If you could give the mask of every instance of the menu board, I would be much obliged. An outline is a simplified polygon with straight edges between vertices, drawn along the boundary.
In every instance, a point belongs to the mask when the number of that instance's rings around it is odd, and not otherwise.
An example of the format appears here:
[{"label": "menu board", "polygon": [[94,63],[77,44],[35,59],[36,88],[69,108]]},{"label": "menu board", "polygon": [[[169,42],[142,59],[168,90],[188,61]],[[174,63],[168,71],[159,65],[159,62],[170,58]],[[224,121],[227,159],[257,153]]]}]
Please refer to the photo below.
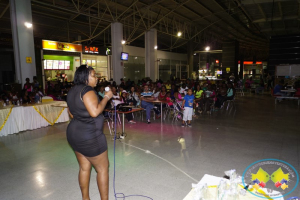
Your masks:
[{"label": "menu board", "polygon": [[71,65],[70,61],[58,60],[44,60],[44,69],[47,70],[70,70],[70,65]]},{"label": "menu board", "polygon": [[53,63],[53,69],[58,69],[59,68],[59,64],[58,60],[54,60]]},{"label": "menu board", "polygon": [[86,64],[86,60],[84,60],[83,59],[82,64]]},{"label": "menu board", "polygon": [[70,69],[70,61],[65,61],[65,69],[68,70]]},{"label": "menu board", "polygon": [[91,60],[87,60],[86,64],[90,66],[91,64]]},{"label": "menu board", "polygon": [[53,69],[53,60],[47,60],[46,70],[47,69]]},{"label": "menu board", "polygon": [[65,61],[61,61],[60,59],[59,63],[58,67],[59,65],[58,69],[63,70],[61,69],[65,69]]}]

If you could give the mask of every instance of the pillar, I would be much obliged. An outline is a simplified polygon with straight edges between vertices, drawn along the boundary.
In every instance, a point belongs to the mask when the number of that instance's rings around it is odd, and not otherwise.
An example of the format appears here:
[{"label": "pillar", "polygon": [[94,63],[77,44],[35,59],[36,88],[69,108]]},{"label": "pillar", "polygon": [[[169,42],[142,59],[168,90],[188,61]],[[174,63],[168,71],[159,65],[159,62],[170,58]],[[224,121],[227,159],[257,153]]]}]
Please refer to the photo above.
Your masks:
[{"label": "pillar", "polygon": [[155,29],[151,29],[148,31],[146,31],[145,36],[145,77],[149,77],[154,81],[159,78],[158,72],[159,73],[157,57],[157,51],[155,48],[155,47],[157,44],[157,30]]},{"label": "pillar", "polygon": [[[238,65],[239,47],[239,42],[234,40],[235,41],[224,41],[222,47],[223,45],[222,52],[222,76],[223,78],[227,78],[233,73],[234,73],[236,80],[238,77]],[[228,73],[226,72],[226,68],[230,68],[230,72]]]},{"label": "pillar", "polygon": [[243,75],[244,67],[244,55],[241,55],[240,58],[240,70],[239,77],[240,79],[244,79]]},{"label": "pillar", "polygon": [[189,66],[189,70],[188,77],[189,77],[193,78],[192,74],[193,72],[197,72],[199,67],[197,65],[195,69],[194,68],[194,58],[193,60],[194,56],[194,45],[193,41],[189,41],[188,43],[187,54],[187,58],[188,62],[187,62]]},{"label": "pillar", "polygon": [[123,78],[124,78],[124,64],[122,60],[121,59],[121,54],[123,50],[123,47],[121,42],[123,39],[123,26],[122,24],[118,22],[115,22],[111,24],[111,30],[112,50],[112,54],[111,58],[112,68],[112,73],[113,77],[112,77],[117,84],[119,84],[121,83],[120,79]]},{"label": "pillar", "polygon": [[33,31],[34,25],[30,28],[25,27],[25,21],[32,24],[32,20],[31,1],[29,0],[10,0],[10,10],[12,33],[14,53],[15,66],[16,78],[15,78],[17,83],[25,84],[25,78],[30,78],[30,81],[32,81],[34,76],[36,76],[35,56],[34,45],[34,40]]}]

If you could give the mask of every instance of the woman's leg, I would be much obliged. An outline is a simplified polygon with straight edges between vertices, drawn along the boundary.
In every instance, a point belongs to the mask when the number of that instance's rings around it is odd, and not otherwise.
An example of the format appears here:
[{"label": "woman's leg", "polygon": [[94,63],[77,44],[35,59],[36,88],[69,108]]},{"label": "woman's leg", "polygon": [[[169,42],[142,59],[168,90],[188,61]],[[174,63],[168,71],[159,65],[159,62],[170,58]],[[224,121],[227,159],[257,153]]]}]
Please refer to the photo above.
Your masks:
[{"label": "woman's leg", "polygon": [[89,195],[89,186],[91,170],[91,164],[89,160],[83,155],[78,152],[75,151],[76,156],[79,164],[80,170],[79,168],[79,173],[78,177],[80,189],[81,189],[82,197],[83,200],[90,200]]},{"label": "woman's leg", "polygon": [[109,184],[109,179],[108,168],[109,164],[107,151],[106,151],[101,154],[97,156],[93,157],[87,157],[87,158],[92,164],[96,170],[97,172],[97,181],[98,187],[100,194],[101,200],[108,200]]}]

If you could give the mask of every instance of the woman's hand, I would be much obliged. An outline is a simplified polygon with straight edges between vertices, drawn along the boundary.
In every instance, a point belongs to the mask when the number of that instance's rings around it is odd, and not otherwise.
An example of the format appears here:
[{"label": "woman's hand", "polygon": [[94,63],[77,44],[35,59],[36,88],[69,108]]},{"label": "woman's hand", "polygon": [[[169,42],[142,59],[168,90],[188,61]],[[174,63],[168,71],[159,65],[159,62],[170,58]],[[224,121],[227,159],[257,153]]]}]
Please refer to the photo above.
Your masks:
[{"label": "woman's hand", "polygon": [[111,99],[113,95],[112,91],[107,91],[109,92],[105,92],[105,96],[106,96],[110,97],[108,98]]}]

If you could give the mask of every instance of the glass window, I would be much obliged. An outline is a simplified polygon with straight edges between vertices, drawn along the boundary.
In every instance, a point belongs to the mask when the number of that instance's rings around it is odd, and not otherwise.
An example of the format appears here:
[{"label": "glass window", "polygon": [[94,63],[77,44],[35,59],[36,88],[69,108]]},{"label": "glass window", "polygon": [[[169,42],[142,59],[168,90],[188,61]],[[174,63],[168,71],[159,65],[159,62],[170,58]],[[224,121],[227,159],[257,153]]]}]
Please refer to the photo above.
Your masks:
[{"label": "glass window", "polygon": [[128,61],[125,61],[124,64],[124,78],[128,80],[129,78],[131,81],[135,81],[136,84],[137,82],[137,81],[145,77],[145,59],[144,57],[130,56],[129,55]]},{"label": "glass window", "polygon": [[159,79],[164,80],[162,81],[166,81],[170,79],[171,72],[170,69],[170,60],[168,59],[157,59],[159,60],[158,64],[159,72]]}]

